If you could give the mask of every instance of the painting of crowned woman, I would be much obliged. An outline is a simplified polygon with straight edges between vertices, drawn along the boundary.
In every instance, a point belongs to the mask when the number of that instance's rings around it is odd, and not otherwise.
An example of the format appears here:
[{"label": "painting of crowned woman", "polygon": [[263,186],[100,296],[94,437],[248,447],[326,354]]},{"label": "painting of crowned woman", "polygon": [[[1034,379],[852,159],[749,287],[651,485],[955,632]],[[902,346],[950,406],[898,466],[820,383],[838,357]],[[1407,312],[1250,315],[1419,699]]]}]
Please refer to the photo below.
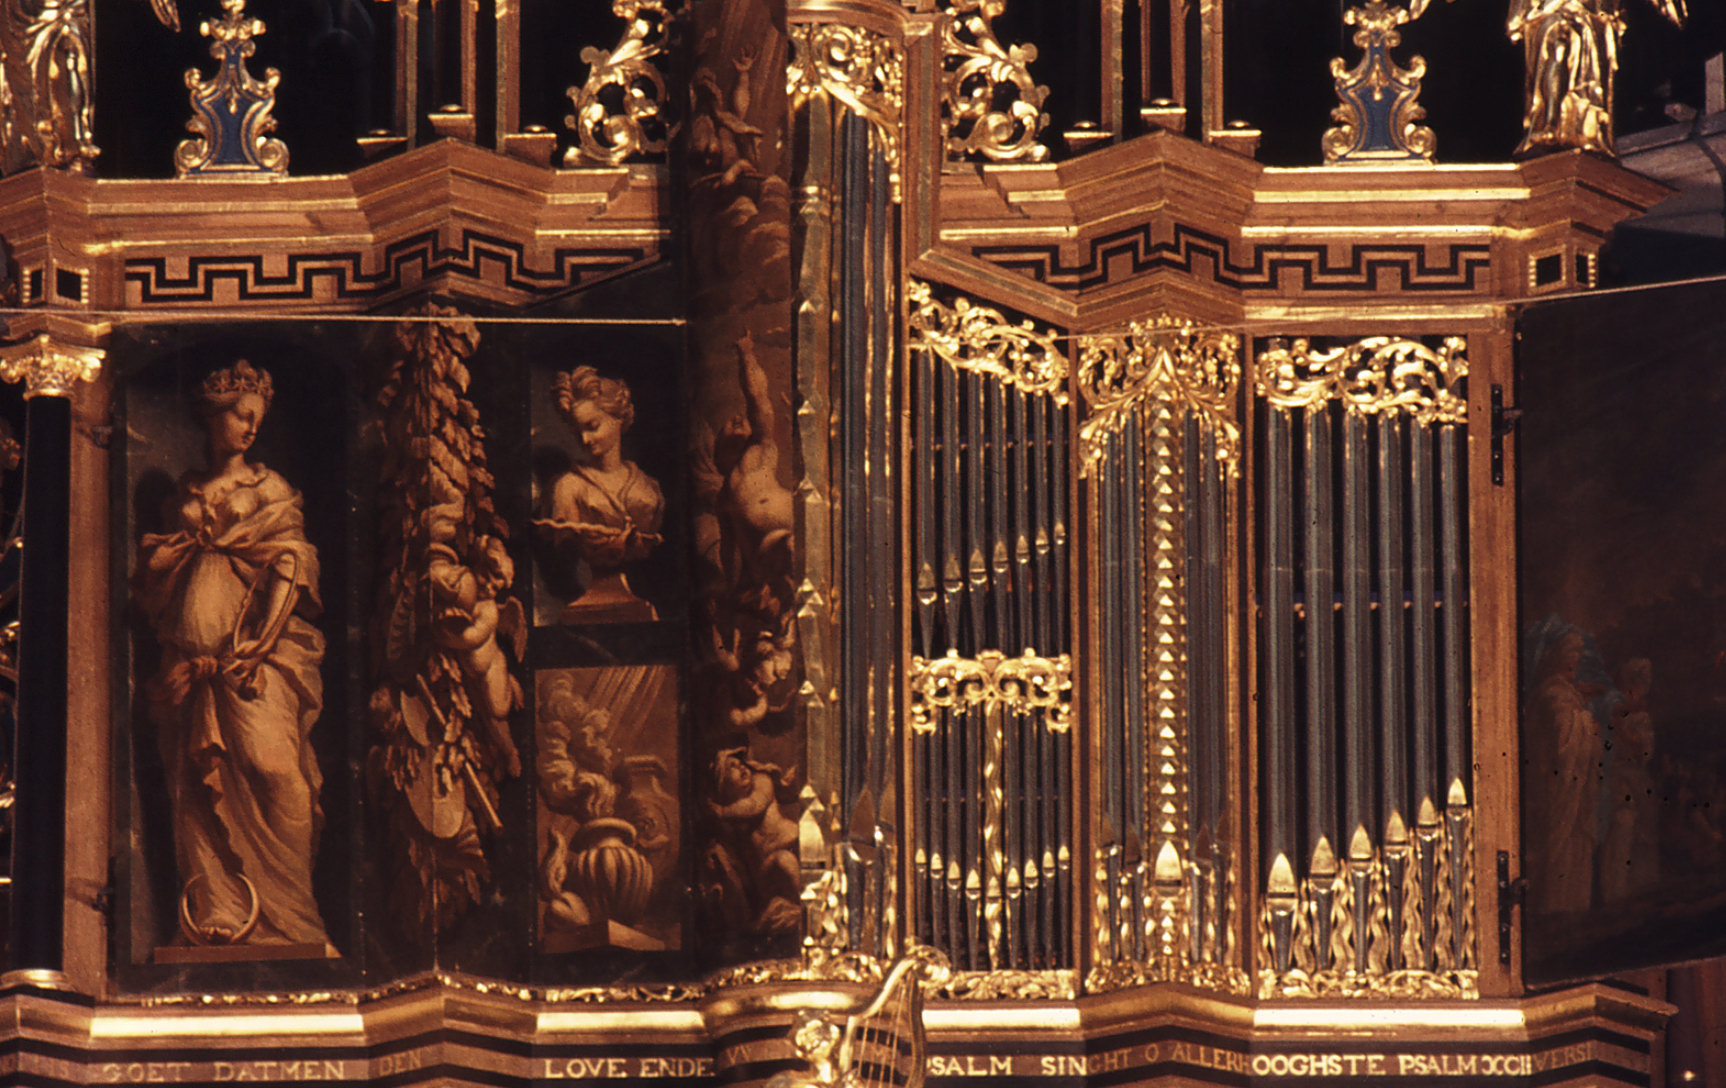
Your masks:
[{"label": "painting of crowned woman", "polygon": [[340,543],[342,488],[321,486],[341,476],[340,442],[308,441],[343,417],[343,404],[318,377],[319,362],[295,357],[291,344],[262,345],[241,336],[195,347],[167,331],[140,333],[117,349],[126,440],[121,481],[130,514],[120,528],[132,652],[129,742],[124,747],[136,792],[124,881],[130,918],[122,948],[127,963],[177,969],[201,964],[276,963],[310,981],[308,970],[339,970],[350,938],[345,883],[348,786],[338,769],[346,762],[344,649],[330,633],[346,621],[346,559]]},{"label": "painting of crowned woman", "polygon": [[[1718,422],[1726,401],[1726,320],[1719,319],[1726,289],[1711,283],[1542,306],[1523,315],[1516,392],[1519,544],[1522,870],[1528,881],[1524,938],[1526,978],[1543,984],[1726,952],[1726,585],[1717,574],[1726,567],[1726,434]],[[1700,315],[1652,349],[1640,332],[1672,312]]]}]

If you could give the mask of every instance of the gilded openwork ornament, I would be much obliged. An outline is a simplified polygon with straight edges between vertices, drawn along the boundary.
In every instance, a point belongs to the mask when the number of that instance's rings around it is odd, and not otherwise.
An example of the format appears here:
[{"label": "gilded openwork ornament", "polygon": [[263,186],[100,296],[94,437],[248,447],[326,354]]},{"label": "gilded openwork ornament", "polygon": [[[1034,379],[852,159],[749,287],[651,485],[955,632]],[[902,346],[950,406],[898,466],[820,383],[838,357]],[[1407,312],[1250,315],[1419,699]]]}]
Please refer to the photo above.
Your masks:
[{"label": "gilded openwork ornament", "polygon": [[1028,69],[1039,53],[1033,43],[1003,47],[993,31],[993,21],[1005,10],[1005,0],[951,0],[943,9],[943,117],[948,158],[959,159],[974,155],[989,161],[1045,161],[1049,150],[1036,140],[1049,118],[1042,110],[1049,88],[1036,84]]},{"label": "gilded openwork ornament", "polygon": [[1067,405],[1068,362],[1053,329],[1039,329],[1029,320],[1013,324],[996,309],[977,305],[962,296],[947,304],[935,298],[930,284],[912,278],[907,285],[907,296],[911,304],[908,325],[911,350],[927,349],[955,368],[988,375],[1025,392],[1049,395],[1061,406]]},{"label": "gilded openwork ornament", "polygon": [[272,114],[280,73],[268,67],[262,80],[252,77],[246,63],[256,50],[254,39],[266,32],[263,21],[244,14],[245,0],[222,0],[223,17],[218,21],[203,20],[199,33],[211,39],[210,54],[220,63],[215,78],[206,81],[197,69],[188,69],[185,76],[194,115],[185,126],[194,136],[179,145],[174,156],[177,174],[182,177],[218,174],[226,176],[286,176],[289,154],[282,141],[267,135],[277,126]]},{"label": "gilded openwork ornament", "polygon": [[663,0],[614,0],[612,12],[628,24],[617,45],[610,51],[591,46],[583,49],[579,59],[590,67],[586,81],[580,86],[566,89],[575,111],[565,118],[565,124],[576,132],[578,144],[567,151],[563,163],[567,167],[586,165],[616,165],[636,156],[664,153],[675,128],[666,115],[670,102],[665,79],[658,66],[666,51],[669,25],[674,17]]},{"label": "gilded openwork ornament", "polygon": [[1335,399],[1347,410],[1364,415],[1405,412],[1422,424],[1466,422],[1467,406],[1460,384],[1467,374],[1466,339],[1448,336],[1436,350],[1412,339],[1383,336],[1366,338],[1337,348],[1314,350],[1308,339],[1273,340],[1257,355],[1255,380],[1260,393],[1273,405],[1284,408],[1314,408]]},{"label": "gilded openwork ornament", "polygon": [[1118,430],[1139,401],[1150,398],[1178,403],[1211,423],[1215,427],[1217,457],[1238,473],[1240,428],[1234,417],[1233,400],[1240,381],[1239,340],[1234,334],[1202,329],[1189,321],[1168,317],[1133,323],[1125,335],[1114,333],[1080,338],[1079,386],[1089,411],[1080,429],[1081,473],[1088,475],[1104,455],[1108,435]]},{"label": "gilded openwork ornament", "polygon": [[817,96],[829,96],[872,126],[879,138],[891,172],[892,196],[896,203],[902,198],[902,158],[900,126],[903,107],[904,61],[898,44],[885,36],[860,28],[839,24],[795,24],[789,29],[793,52],[787,73],[787,88],[793,111]]},{"label": "gilded openwork ornament", "polygon": [[1412,57],[1409,68],[1403,68],[1391,57],[1391,50],[1401,42],[1397,28],[1415,19],[1426,7],[1426,0],[1416,0],[1410,8],[1390,7],[1382,0],[1371,0],[1363,7],[1348,8],[1343,19],[1356,28],[1352,42],[1364,52],[1359,62],[1350,70],[1341,58],[1333,58],[1329,66],[1341,104],[1332,111],[1332,119],[1339,124],[1325,133],[1322,146],[1326,163],[1433,158],[1436,140],[1432,130],[1417,123],[1426,115],[1417,101],[1426,64],[1421,56]]}]

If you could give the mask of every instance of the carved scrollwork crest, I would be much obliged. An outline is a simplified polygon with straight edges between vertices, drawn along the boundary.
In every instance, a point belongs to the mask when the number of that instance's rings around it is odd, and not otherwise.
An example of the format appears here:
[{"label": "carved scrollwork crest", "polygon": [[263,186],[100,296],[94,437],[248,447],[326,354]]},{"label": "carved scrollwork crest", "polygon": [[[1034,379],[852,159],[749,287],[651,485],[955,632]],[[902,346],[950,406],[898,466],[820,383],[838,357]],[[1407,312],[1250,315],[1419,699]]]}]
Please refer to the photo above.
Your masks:
[{"label": "carved scrollwork crest", "polygon": [[196,68],[187,70],[185,77],[194,114],[185,127],[195,135],[179,145],[174,156],[177,173],[181,177],[211,174],[284,176],[288,167],[288,150],[281,140],[266,135],[277,126],[272,114],[280,73],[268,67],[262,80],[252,77],[246,65],[256,48],[254,39],[266,31],[263,21],[244,14],[245,0],[222,0],[223,16],[219,21],[202,21],[199,33],[211,39],[210,54],[220,63],[215,77],[207,82]]},{"label": "carved scrollwork crest", "polygon": [[1324,133],[1322,146],[1326,163],[1433,157],[1437,139],[1430,128],[1418,124],[1426,115],[1417,101],[1427,62],[1417,54],[1405,70],[1393,58],[1390,51],[1401,42],[1397,28],[1417,17],[1426,4],[1421,0],[1412,8],[1390,7],[1382,0],[1371,0],[1363,7],[1349,8],[1344,21],[1356,28],[1352,42],[1364,51],[1360,61],[1350,70],[1341,58],[1332,58],[1330,69],[1341,104],[1330,115],[1339,125]]},{"label": "carved scrollwork crest", "polygon": [[878,135],[889,166],[892,194],[896,204],[902,197],[902,158],[900,128],[903,106],[904,63],[899,44],[884,36],[861,28],[840,24],[794,24],[790,29],[792,57],[787,74],[791,107],[794,111],[816,96],[829,96],[871,125]]},{"label": "carved scrollwork crest", "polygon": [[1046,728],[1054,732],[1064,732],[1070,727],[1071,659],[1067,654],[1045,659],[1029,649],[1019,657],[1010,657],[996,650],[984,650],[975,658],[964,658],[951,649],[944,657],[935,659],[913,658],[910,673],[913,728],[919,732],[931,732],[935,727],[930,715],[930,709],[996,704],[1021,713],[1044,712]]},{"label": "carved scrollwork crest", "polygon": [[1003,47],[993,31],[993,20],[1003,12],[1006,0],[948,0],[942,30],[943,119],[948,157],[956,160],[973,154],[993,162],[1020,161],[1042,162],[1048,157],[1048,149],[1036,140],[1049,119],[1042,109],[1049,89],[1035,83],[1028,70],[1039,54],[1033,43]]},{"label": "carved scrollwork crest", "polygon": [[1087,474],[1103,456],[1108,436],[1119,429],[1129,413],[1145,398],[1156,398],[1197,414],[1214,428],[1217,457],[1234,473],[1239,471],[1240,428],[1235,416],[1234,399],[1240,382],[1239,339],[1232,334],[1198,328],[1191,322],[1165,317],[1149,322],[1133,322],[1126,335],[1112,334],[1082,337],[1080,343],[1079,386],[1090,412],[1080,428],[1081,474]]},{"label": "carved scrollwork crest", "polygon": [[665,0],[613,0],[612,11],[627,24],[617,46],[610,51],[590,46],[582,50],[579,59],[590,67],[584,84],[567,88],[574,112],[565,118],[565,124],[576,132],[578,143],[564,154],[564,166],[617,165],[634,156],[664,153],[677,126],[668,118],[669,101],[667,87],[657,60],[666,53],[674,17]]},{"label": "carved scrollwork crest", "polygon": [[1349,411],[1366,415],[1405,411],[1421,424],[1465,422],[1468,409],[1460,386],[1467,374],[1466,339],[1447,337],[1436,350],[1416,340],[1384,336],[1368,338],[1329,350],[1314,350],[1307,339],[1271,340],[1256,359],[1256,383],[1260,393],[1274,406],[1291,409],[1316,407],[1336,399]]},{"label": "carved scrollwork crest", "polygon": [[908,283],[910,349],[930,351],[955,368],[988,375],[1025,392],[1049,395],[1061,406],[1067,405],[1068,363],[1054,330],[1039,330],[1028,320],[1015,324],[994,309],[974,304],[961,296],[948,305],[935,298],[930,284],[914,279]]}]

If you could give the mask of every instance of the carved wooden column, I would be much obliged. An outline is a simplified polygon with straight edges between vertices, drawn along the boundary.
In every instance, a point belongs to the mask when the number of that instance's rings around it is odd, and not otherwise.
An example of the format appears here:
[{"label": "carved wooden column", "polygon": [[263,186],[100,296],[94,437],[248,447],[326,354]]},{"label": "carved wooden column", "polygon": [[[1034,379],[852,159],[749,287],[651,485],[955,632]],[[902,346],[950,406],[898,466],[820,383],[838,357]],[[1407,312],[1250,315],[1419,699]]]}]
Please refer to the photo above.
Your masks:
[{"label": "carved wooden column", "polygon": [[12,970],[3,978],[5,982],[54,987],[65,986],[63,949],[68,607],[71,399],[76,382],[94,378],[104,354],[98,349],[70,346],[42,333],[0,364],[0,378],[25,381],[28,404],[23,505],[26,521],[20,584],[20,621],[15,741],[11,930]]}]

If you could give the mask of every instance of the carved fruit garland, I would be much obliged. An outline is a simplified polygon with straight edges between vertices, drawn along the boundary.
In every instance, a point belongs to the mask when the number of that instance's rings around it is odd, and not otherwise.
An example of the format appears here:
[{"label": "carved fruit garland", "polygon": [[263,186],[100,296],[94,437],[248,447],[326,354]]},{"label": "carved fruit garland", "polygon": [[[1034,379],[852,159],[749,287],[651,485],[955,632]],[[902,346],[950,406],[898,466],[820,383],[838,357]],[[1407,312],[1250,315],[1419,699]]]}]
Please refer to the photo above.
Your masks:
[{"label": "carved fruit garland", "polygon": [[445,931],[480,901],[490,878],[481,835],[500,830],[496,792],[499,781],[520,774],[519,756],[509,738],[508,719],[523,701],[503,655],[506,639],[519,662],[525,628],[520,601],[507,598],[514,571],[504,547],[508,528],[495,512],[479,414],[466,395],[470,379],[466,363],[479,341],[477,326],[453,309],[430,305],[396,327],[392,370],[377,399],[382,446],[379,511],[381,594],[374,617],[375,677],[369,709],[375,738],[369,761],[372,788],[387,809],[396,869],[390,876],[392,912],[409,932]]}]

